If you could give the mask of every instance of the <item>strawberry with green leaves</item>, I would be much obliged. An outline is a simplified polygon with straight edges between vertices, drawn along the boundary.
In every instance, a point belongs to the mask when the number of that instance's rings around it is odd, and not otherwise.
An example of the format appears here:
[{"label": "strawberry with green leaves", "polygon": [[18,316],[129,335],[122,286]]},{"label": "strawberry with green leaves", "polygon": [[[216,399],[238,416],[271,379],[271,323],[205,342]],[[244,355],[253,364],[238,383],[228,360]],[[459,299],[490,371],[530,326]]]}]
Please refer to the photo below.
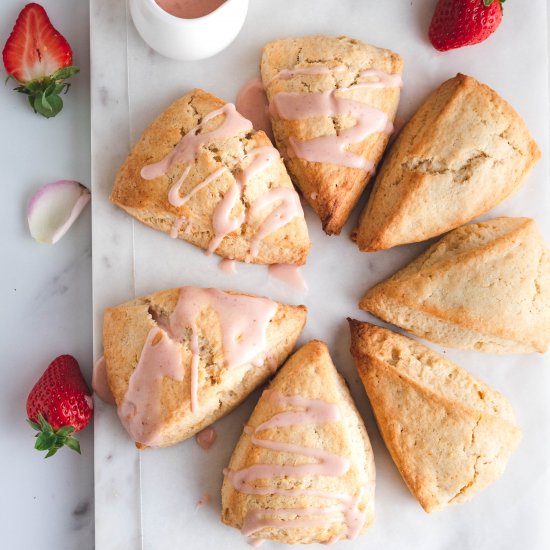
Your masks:
[{"label": "strawberry with green leaves", "polygon": [[437,50],[444,51],[479,43],[487,39],[500,25],[503,13],[502,4],[506,0],[438,0],[429,30],[429,40]]},{"label": "strawberry with green leaves", "polygon": [[54,455],[61,447],[66,446],[80,454],[79,441],[72,437],[72,434],[81,430],[88,424],[92,417],[93,411],[93,403],[90,390],[85,381],[75,358],[70,355],[62,355],[53,360],[32,389],[27,399],[26,407],[29,425],[37,431],[35,445],[35,449],[42,451],[47,451],[46,458]]},{"label": "strawberry with green leaves", "polygon": [[72,66],[72,50],[65,38],[54,28],[44,8],[37,3],[29,3],[23,8],[7,41],[2,53],[4,66],[8,74],[8,78],[14,78],[19,84],[15,90],[28,96],[29,103],[35,112],[47,118],[57,115],[64,105],[60,95],[67,92],[70,86],[65,80],[79,72],[77,67]]}]

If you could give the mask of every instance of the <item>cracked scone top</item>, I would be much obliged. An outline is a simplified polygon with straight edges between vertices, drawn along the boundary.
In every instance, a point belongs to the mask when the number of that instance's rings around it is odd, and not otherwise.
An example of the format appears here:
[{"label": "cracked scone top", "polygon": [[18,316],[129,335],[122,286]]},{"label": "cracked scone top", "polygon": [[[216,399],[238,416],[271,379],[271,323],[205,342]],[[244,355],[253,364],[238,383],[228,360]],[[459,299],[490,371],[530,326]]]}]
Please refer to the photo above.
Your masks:
[{"label": "cracked scone top", "polygon": [[516,353],[545,352],[550,341],[550,253],[533,219],[502,217],[489,221],[467,225],[450,232],[412,262],[389,278],[371,288],[359,303],[360,307],[382,319],[428,340],[447,346],[493,353]]},{"label": "cracked scone top", "polygon": [[264,264],[304,264],[310,247],[310,243],[301,205],[279,154],[264,133],[254,131],[250,122],[239,114],[233,105],[197,88],[173,103],[146,129],[118,173],[111,195],[111,201],[147,225],[226,258]]},{"label": "cracked scone top", "polygon": [[362,214],[354,238],[362,251],[373,251],[386,249],[399,245],[426,240],[460,226],[498,205],[521,186],[541,154],[525,123],[515,110],[492,89],[471,77],[459,74],[444,83],[432,93],[400,133],[384,161],[375,182],[369,201]]},{"label": "cracked scone top", "polygon": [[516,425],[511,405],[504,396],[473,377],[453,363],[412,339],[377,326],[349,319],[351,334],[351,352],[374,412],[383,439],[407,486],[427,512],[437,511],[447,506],[468,501],[478,492],[501,477],[511,455],[521,439],[521,431]]},{"label": "cracked scone top", "polygon": [[278,146],[294,181],[321,219],[324,231],[329,234],[339,234],[369,180],[388,142],[399,101],[403,61],[399,55],[348,37],[309,36],[279,40],[267,44],[262,51],[261,68],[262,80],[269,100],[273,131]]},{"label": "cracked scone top", "polygon": [[293,348],[304,326],[307,313],[305,306],[290,306],[257,296],[211,289],[184,287],[154,293],[106,310],[103,327],[104,355],[109,385],[117,404],[119,417],[129,434],[139,446],[166,447],[190,437],[232,410],[260,385],[282,364]]}]

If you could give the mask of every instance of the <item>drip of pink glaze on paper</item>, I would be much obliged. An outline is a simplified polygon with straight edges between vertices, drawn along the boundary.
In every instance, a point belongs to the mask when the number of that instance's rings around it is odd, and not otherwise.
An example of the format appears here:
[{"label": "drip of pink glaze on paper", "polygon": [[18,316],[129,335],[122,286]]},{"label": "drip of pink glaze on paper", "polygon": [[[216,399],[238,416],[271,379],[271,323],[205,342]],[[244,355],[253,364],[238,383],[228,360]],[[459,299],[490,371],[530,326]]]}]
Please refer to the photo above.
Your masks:
[{"label": "drip of pink glaze on paper", "polygon": [[244,189],[253,178],[266,169],[280,158],[278,151],[273,146],[266,146],[253,149],[237,162],[241,162],[248,158],[252,159],[249,165],[236,175],[234,184],[229,188],[223,198],[217,206],[214,212],[212,220],[214,235],[208,247],[208,253],[211,254],[217,249],[226,236],[239,228],[246,221],[246,211],[237,216],[232,217],[231,212],[241,199]]},{"label": "drip of pink glaze on paper", "polygon": [[155,0],[159,7],[175,17],[185,19],[194,19],[202,17],[214,11],[222,5],[226,0]]},{"label": "drip of pink glaze on paper", "polygon": [[95,394],[104,402],[110,405],[115,405],[116,403],[108,383],[106,366],[106,362],[104,356],[101,356],[94,365],[92,379],[92,387]]},{"label": "drip of pink glaze on paper", "polygon": [[261,80],[257,78],[246,82],[238,93],[236,104],[237,111],[252,122],[254,129],[264,131],[273,143],[274,139],[269,113],[267,96]]},{"label": "drip of pink glaze on paper", "polygon": [[309,289],[299,266],[290,264],[273,264],[268,267],[268,274],[272,277],[279,280],[288,286],[296,290],[305,291]]},{"label": "drip of pink glaze on paper", "polygon": [[229,274],[233,274],[237,272],[236,268],[236,264],[235,260],[230,259],[226,258],[222,258],[218,265],[219,269],[225,273]]},{"label": "drip of pink glaze on paper", "polygon": [[348,151],[347,147],[352,144],[360,143],[372,134],[391,130],[387,113],[361,102],[336,96],[336,89],[324,92],[308,94],[309,93],[281,92],[275,96],[272,103],[273,109],[276,115],[286,120],[298,120],[309,118],[331,116],[350,116],[356,119],[356,125],[341,131],[338,135],[327,135],[302,141],[292,136],[289,138],[290,146],[288,153],[291,158],[295,157],[312,162],[324,162],[363,170],[369,172],[374,168],[374,163],[360,155]]},{"label": "drip of pink glaze on paper", "polygon": [[257,538],[248,538],[247,542],[251,547],[256,548],[260,547],[265,541],[265,539]]},{"label": "drip of pink glaze on paper", "polygon": [[280,187],[271,190],[261,196],[252,203],[248,212],[248,219],[276,201],[280,204],[266,217],[257,230],[252,240],[251,244],[250,253],[252,257],[256,257],[259,252],[261,241],[268,235],[282,227],[291,221],[295,216],[303,216],[303,209],[297,192],[293,189],[284,187]]},{"label": "drip of pink glaze on paper", "polygon": [[[318,449],[306,448],[278,441],[272,441],[257,438],[258,432],[269,429],[302,424],[321,424],[340,420],[340,411],[337,405],[318,400],[307,399],[297,395],[288,397],[275,390],[266,390],[263,395],[273,405],[283,407],[294,407],[299,409],[278,413],[256,428],[246,427],[244,432],[249,435],[253,444],[270,450],[315,457],[321,462],[296,465],[256,464],[237,471],[224,470],[224,474],[236,490],[244,493],[261,495],[276,494],[291,496],[304,495],[335,500],[340,504],[322,508],[250,510],[244,520],[242,531],[244,535],[250,535],[265,527],[298,527],[319,526],[344,520],[346,527],[345,538],[352,539],[357,536],[365,520],[366,510],[358,510],[364,493],[363,488],[355,495],[333,493],[308,489],[285,489],[274,487],[256,487],[250,484],[258,479],[267,479],[280,476],[291,477],[304,477],[308,475],[320,475],[341,476],[349,469],[349,462],[343,457]],[[283,519],[279,516],[296,516],[294,519]],[[322,519],[315,519],[310,516],[323,516]],[[304,472],[309,467],[315,471]],[[337,514],[336,518],[325,517]],[[333,537],[330,542],[339,539]]]},{"label": "drip of pink glaze on paper", "polygon": [[215,442],[217,437],[216,431],[213,427],[209,426],[196,434],[195,437],[197,443],[202,449],[206,450],[210,449]]},{"label": "drip of pink glaze on paper", "polygon": [[211,500],[211,498],[209,494],[205,493],[206,494],[203,494],[197,504],[197,508],[200,508],[205,506],[209,504]]},{"label": "drip of pink glaze on paper", "polygon": [[181,345],[171,339],[165,331],[157,327],[153,327],[149,332],[138,363],[130,378],[127,390],[118,408],[118,414],[125,428],[135,441],[153,447],[162,422],[160,400],[162,379],[166,377],[178,381],[182,381],[184,375],[181,358]]}]

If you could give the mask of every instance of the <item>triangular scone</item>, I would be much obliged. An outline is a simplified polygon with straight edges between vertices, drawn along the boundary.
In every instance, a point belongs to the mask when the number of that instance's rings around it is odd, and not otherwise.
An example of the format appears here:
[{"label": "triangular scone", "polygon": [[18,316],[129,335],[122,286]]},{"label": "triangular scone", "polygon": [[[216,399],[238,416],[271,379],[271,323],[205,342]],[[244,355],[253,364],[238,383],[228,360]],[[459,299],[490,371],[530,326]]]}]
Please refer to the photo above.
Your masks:
[{"label": "triangular scone", "polygon": [[118,173],[111,195],[111,201],[145,224],[226,258],[265,264],[303,264],[311,247],[300,201],[277,151],[263,132],[254,132],[251,123],[239,114],[233,105],[197,88],[173,103],[146,129]]},{"label": "triangular scone", "polygon": [[303,193],[304,197],[320,216],[326,234],[339,234],[370,178],[388,142],[399,100],[403,62],[398,54],[346,37],[310,36],[273,41],[264,47],[261,63],[261,74],[270,105],[273,130],[279,150],[284,157],[291,176]]},{"label": "triangular scone", "polygon": [[266,539],[287,543],[327,543],[342,539],[351,538],[367,530],[373,521],[375,472],[372,450],[367,433],[344,380],[335,369],[325,343],[318,341],[311,341],[298,350],[286,363],[259,400],[232,455],[228,469],[224,471],[222,494],[222,522],[239,529],[253,540]]},{"label": "triangular scone", "polygon": [[130,435],[140,447],[148,446],[165,447],[186,439],[232,410],[271,375],[285,360],[293,348],[305,324],[307,312],[305,306],[290,306],[257,296],[200,288],[185,287],[155,293],[106,310],[104,317],[103,340],[108,382],[117,404],[119,417]]},{"label": "triangular scone", "polygon": [[461,368],[414,340],[380,327],[350,319],[351,339],[351,352],[370,401],[383,439],[407,486],[427,512],[439,510],[448,505],[465,502],[502,475],[510,456],[521,439],[521,431],[516,425],[511,405],[501,394],[471,376]]},{"label": "triangular scone", "polygon": [[406,243],[419,242],[441,234],[460,226],[496,206],[521,186],[526,176],[540,157],[540,151],[524,122],[514,109],[492,89],[470,77],[459,74],[434,91],[401,132],[385,160],[377,177],[368,203],[361,216],[354,238],[362,251],[382,250]]},{"label": "triangular scone", "polygon": [[370,289],[359,304],[361,308],[370,312],[387,322],[397,325],[419,336],[446,346],[496,353],[525,353],[546,351],[550,338],[550,254],[533,219],[501,217],[490,221],[464,226],[451,232],[402,270]]}]

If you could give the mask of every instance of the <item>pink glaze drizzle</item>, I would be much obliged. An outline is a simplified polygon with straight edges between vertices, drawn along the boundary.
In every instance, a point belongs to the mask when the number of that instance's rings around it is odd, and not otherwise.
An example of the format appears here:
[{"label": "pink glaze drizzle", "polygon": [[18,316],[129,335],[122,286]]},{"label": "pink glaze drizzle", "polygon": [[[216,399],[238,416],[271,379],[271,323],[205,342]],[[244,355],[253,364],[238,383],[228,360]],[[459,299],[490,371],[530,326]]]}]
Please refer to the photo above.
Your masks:
[{"label": "pink glaze drizzle", "polygon": [[202,449],[206,450],[210,449],[215,442],[217,438],[217,433],[213,427],[209,426],[196,434],[195,437],[197,443]]},{"label": "pink glaze drizzle", "polygon": [[112,405],[116,404],[115,400],[108,383],[106,367],[106,362],[104,356],[101,356],[94,365],[92,380],[92,387],[95,394],[103,401],[108,404]]},{"label": "pink glaze drizzle", "polygon": [[[146,180],[151,180],[166,174],[173,164],[181,164],[190,163],[196,160],[201,148],[210,142],[218,138],[222,138],[240,133],[252,131],[252,124],[238,113],[234,105],[230,103],[226,103],[222,108],[213,111],[204,116],[201,123],[196,126],[186,134],[169,154],[159,162],[143,167],[141,171],[141,177]],[[215,129],[208,132],[202,131],[207,122],[218,116],[225,116],[222,124]]]},{"label": "pink glaze drizzle", "polygon": [[308,288],[307,284],[302,274],[300,267],[292,264],[273,264],[268,267],[268,272],[270,276],[281,281],[290,287],[300,291],[306,291]]},{"label": "pink glaze drizzle", "polygon": [[[370,135],[380,132],[392,133],[393,127],[385,112],[361,102],[340,97],[335,94],[361,88],[376,88],[398,87],[403,84],[400,75],[391,75],[375,69],[368,69],[360,72],[360,78],[368,79],[346,88],[315,93],[281,92],[274,96],[270,109],[272,115],[287,120],[299,120],[307,118],[324,117],[350,116],[356,119],[355,125],[340,132],[336,135],[328,135],[301,141],[292,136],[288,139],[290,143],[287,153],[290,158],[296,157],[311,162],[325,162],[372,172],[374,163],[360,155],[347,151],[349,145],[362,142]],[[336,71],[327,67],[316,66],[283,70],[274,77],[288,79],[296,75],[311,74],[321,74]]]},{"label": "pink glaze drizzle", "polygon": [[[208,253],[213,253],[218,247],[226,236],[240,227],[246,221],[246,212],[236,217],[231,217],[231,213],[233,209],[241,199],[244,189],[250,180],[266,169],[280,158],[278,151],[273,146],[257,147],[239,160],[243,161],[248,158],[252,159],[249,165],[236,175],[234,184],[228,190],[223,198],[217,206],[214,212],[212,221],[214,232],[214,237],[210,243],[208,249]],[[296,191],[292,190],[296,195]]]},{"label": "pink glaze drizzle", "polygon": [[280,187],[269,191],[254,201],[250,207],[248,214],[249,218],[258,212],[275,202],[279,202],[279,204],[264,220],[257,230],[252,240],[250,251],[251,257],[256,257],[259,252],[261,241],[269,234],[277,230],[287,224],[296,216],[303,216],[303,209],[298,195],[294,189],[284,187]]},{"label": "pink glaze drizzle", "polygon": [[[299,409],[278,413],[255,428],[245,427],[244,433],[249,435],[253,444],[271,450],[316,458],[319,462],[304,464],[256,464],[237,471],[224,470],[224,474],[236,490],[246,494],[257,495],[277,494],[290,496],[303,495],[337,500],[338,505],[318,508],[260,510],[254,509],[248,512],[243,523],[242,534],[249,536],[265,527],[305,527],[322,525],[342,521],[338,518],[323,517],[336,514],[343,516],[346,526],[346,538],[351,539],[356,537],[364,523],[366,511],[358,510],[364,493],[364,488],[355,495],[340,494],[308,489],[285,489],[274,487],[256,487],[250,484],[259,479],[279,477],[305,477],[312,475],[341,476],[349,470],[350,465],[347,459],[328,451],[258,438],[257,433],[269,429],[306,424],[320,424],[338,421],[340,417],[340,411],[337,405],[314,399],[306,399],[299,395],[285,396],[275,390],[266,390],[263,395],[273,406],[292,407]],[[322,519],[315,519],[310,516],[322,516]],[[281,519],[281,517],[296,517],[289,519]]]},{"label": "pink glaze drizzle", "polygon": [[[237,230],[246,220],[246,213],[231,217],[231,212],[241,199],[244,189],[250,180],[280,158],[278,151],[272,146],[257,147],[241,157],[234,160],[231,167],[225,166],[219,168],[210,174],[185,195],[181,195],[181,190],[191,170],[191,163],[197,160],[201,148],[212,140],[252,130],[251,122],[238,113],[234,104],[227,103],[221,108],[211,112],[204,117],[201,123],[188,132],[168,155],[160,161],[142,168],[141,175],[144,180],[151,180],[166,174],[173,164],[186,164],[181,175],[169,189],[168,200],[172,205],[179,208],[189,201],[193,196],[227,172],[247,159],[252,159],[249,165],[235,176],[235,182],[231,185],[214,211],[212,222],[214,235],[207,249],[207,255],[215,252],[225,237],[232,232]],[[290,215],[293,201],[287,198],[285,204],[289,206],[282,210],[280,208],[276,217],[283,215],[286,221],[280,224],[266,222],[266,228],[272,227],[271,231],[275,231],[290,221],[285,215]],[[206,123],[218,116],[225,116],[222,124],[212,131],[198,133]],[[177,238],[186,218],[180,217],[175,220],[170,233],[171,238]],[[256,257],[260,242],[252,244],[251,255]],[[293,189],[285,188],[284,194],[296,193]],[[269,232],[264,230],[258,241]],[[273,201],[266,200],[265,205]],[[184,233],[190,228],[188,224]],[[301,209],[297,213],[304,213]]]},{"label": "pink glaze drizzle", "polygon": [[181,357],[181,345],[170,338],[165,331],[157,327],[153,327],[149,332],[138,363],[129,381],[128,388],[121,403],[118,408],[118,414],[124,426],[136,441],[148,445],[154,445],[159,427],[159,420],[161,415],[160,396],[162,381],[164,377],[179,381],[183,380],[183,371]]},{"label": "pink glaze drizzle", "polygon": [[162,421],[160,403],[161,384],[164,377],[179,381],[183,380],[184,370],[182,363],[182,344],[190,328],[190,350],[192,354],[190,374],[191,411],[195,413],[199,410],[198,395],[198,372],[200,361],[200,344],[197,325],[200,314],[209,307],[217,314],[220,324],[225,363],[228,368],[249,363],[259,367],[266,361],[267,349],[267,328],[277,309],[277,304],[269,299],[252,296],[234,295],[214,289],[184,287],[180,289],[176,308],[162,327],[154,326],[149,332],[137,365],[130,378],[128,388],[122,402],[118,408],[118,413],[124,425],[134,440],[149,446],[154,446]]}]

